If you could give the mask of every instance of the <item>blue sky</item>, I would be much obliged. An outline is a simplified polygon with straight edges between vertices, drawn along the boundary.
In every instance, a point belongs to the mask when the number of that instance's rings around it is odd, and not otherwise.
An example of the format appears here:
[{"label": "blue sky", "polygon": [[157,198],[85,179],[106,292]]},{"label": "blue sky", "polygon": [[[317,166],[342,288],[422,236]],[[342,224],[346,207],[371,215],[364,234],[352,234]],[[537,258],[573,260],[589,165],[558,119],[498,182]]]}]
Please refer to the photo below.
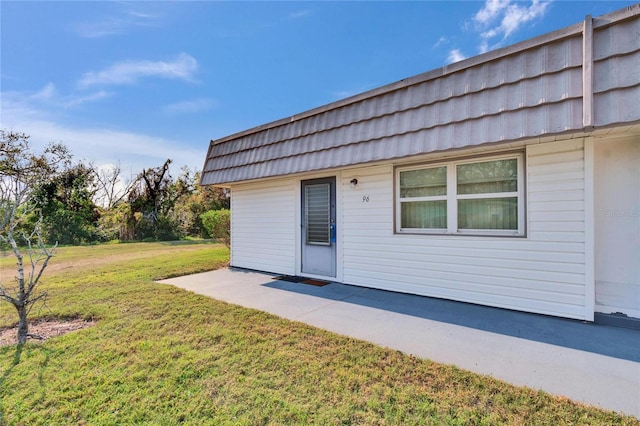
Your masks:
[{"label": "blue sky", "polygon": [[0,100],[0,127],[30,134],[35,148],[53,140],[67,144],[77,158],[103,165],[120,162],[125,170],[134,174],[145,167],[159,166],[166,158],[174,159],[174,174],[181,165],[201,169],[209,141],[443,66],[447,64],[580,22],[589,14],[595,17],[636,3],[632,1],[529,1],[489,0],[481,1],[366,2],[171,2],[161,1],[63,2],[1,1]]}]

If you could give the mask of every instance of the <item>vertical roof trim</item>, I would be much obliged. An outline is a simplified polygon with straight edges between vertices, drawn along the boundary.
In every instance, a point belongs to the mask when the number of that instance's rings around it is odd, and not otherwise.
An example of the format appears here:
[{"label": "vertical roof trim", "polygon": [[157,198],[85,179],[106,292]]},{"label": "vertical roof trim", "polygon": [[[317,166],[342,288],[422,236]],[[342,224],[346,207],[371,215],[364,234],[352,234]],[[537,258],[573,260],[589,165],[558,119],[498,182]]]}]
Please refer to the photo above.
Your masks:
[{"label": "vertical roof trim", "polygon": [[591,15],[587,15],[584,22],[583,39],[583,127],[588,128],[593,128],[593,114],[594,110],[593,101],[593,21]]}]

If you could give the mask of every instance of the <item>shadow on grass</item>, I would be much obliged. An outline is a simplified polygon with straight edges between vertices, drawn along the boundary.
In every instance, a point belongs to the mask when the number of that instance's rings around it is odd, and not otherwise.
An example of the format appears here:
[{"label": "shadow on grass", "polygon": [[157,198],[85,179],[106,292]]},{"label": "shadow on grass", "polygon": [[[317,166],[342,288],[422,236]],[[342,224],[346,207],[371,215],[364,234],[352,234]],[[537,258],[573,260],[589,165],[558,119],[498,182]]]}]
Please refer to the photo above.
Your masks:
[{"label": "shadow on grass", "polygon": [[16,351],[14,355],[14,358],[10,366],[0,378],[0,386],[2,386],[12,371],[19,363],[20,362],[23,350],[24,344],[17,344],[16,347]]},{"label": "shadow on grass", "polygon": [[[44,374],[49,362],[52,351],[40,345],[31,347],[35,350],[40,350],[45,353],[45,358],[43,362],[39,363],[38,382],[42,390],[40,400],[44,400],[45,396],[45,389]],[[25,344],[17,344],[13,359],[10,365],[0,378],[0,388],[2,387],[20,361],[23,353]],[[4,407],[0,404],[0,425],[5,425],[5,416],[6,418]]]},{"label": "shadow on grass", "polygon": [[44,376],[44,372],[48,365],[50,359],[51,351],[45,348],[40,348],[45,352],[45,357],[44,361],[40,365],[40,367],[38,376],[38,380],[40,387],[42,391],[41,395],[38,402],[44,401],[45,397],[45,389]]},{"label": "shadow on grass", "polygon": [[[13,360],[11,364],[0,378],[0,389],[3,385],[12,372],[15,367],[20,363],[21,358],[24,344],[16,344],[16,351]],[[5,416],[4,407],[0,404],[0,425],[5,424]]]}]

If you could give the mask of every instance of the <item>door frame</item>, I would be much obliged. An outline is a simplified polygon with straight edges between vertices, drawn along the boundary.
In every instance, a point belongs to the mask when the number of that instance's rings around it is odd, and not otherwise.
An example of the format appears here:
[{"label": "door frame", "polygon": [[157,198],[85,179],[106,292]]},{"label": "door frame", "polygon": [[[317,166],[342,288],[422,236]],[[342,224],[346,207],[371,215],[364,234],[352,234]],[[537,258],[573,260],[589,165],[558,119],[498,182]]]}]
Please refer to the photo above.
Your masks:
[{"label": "door frame", "polygon": [[[342,179],[340,171],[332,174],[314,174],[302,176],[296,180],[296,192],[297,196],[296,203],[296,222],[295,226],[296,230],[296,263],[295,267],[296,275],[319,279],[330,280],[334,282],[342,282],[343,273],[342,250],[343,252],[342,237],[342,215],[341,211],[342,205],[341,199],[342,195]],[[335,246],[335,276],[328,276],[304,273],[302,271],[303,230],[302,225],[303,220],[302,213],[303,193],[302,195],[303,182],[324,179],[335,179],[335,235],[336,239]]]}]

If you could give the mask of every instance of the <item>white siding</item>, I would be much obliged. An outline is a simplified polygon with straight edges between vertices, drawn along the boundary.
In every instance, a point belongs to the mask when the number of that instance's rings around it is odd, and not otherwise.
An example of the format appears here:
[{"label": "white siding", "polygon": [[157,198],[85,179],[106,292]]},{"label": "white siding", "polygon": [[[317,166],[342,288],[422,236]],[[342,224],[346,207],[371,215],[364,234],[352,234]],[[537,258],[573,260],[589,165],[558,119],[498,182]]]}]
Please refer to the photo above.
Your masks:
[{"label": "white siding", "polygon": [[[527,150],[527,188],[528,222],[526,238],[413,235],[394,234],[393,165],[349,170],[343,173],[343,219],[343,277],[345,283],[451,299],[527,311],[581,319],[585,318],[584,168],[583,141],[579,139],[529,146]],[[358,177],[358,188],[350,188],[349,182],[354,177]]]},{"label": "white siding", "polygon": [[[589,319],[593,301],[584,295],[591,287],[586,285],[585,188],[585,155],[583,138],[559,141],[526,145],[526,237],[501,237],[416,235],[394,234],[394,164],[388,164],[344,170],[338,173],[338,234],[339,240],[338,275],[344,283],[579,319]],[[299,203],[299,182],[306,177],[298,175],[232,187],[232,265],[284,274],[296,274],[298,241],[297,234]],[[602,304],[609,295],[603,288],[603,266],[598,269],[598,311],[625,311],[635,315],[631,306]],[[599,204],[596,208],[596,223],[602,223],[597,215],[603,204],[602,194],[611,195],[613,201],[621,199],[596,170],[596,181],[600,186]],[[602,262],[602,237],[604,228],[600,225],[596,249],[597,261]],[[611,146],[601,143],[596,145],[596,159],[605,157],[605,151],[597,147]],[[638,304],[636,292],[622,302]],[[617,210],[627,212],[637,222],[636,212],[631,208]],[[352,189],[350,180],[358,178],[358,186]],[[635,245],[637,258],[637,239],[626,239]],[[619,237],[610,239],[613,245]],[[460,151],[460,157],[469,155]]]},{"label": "white siding", "polygon": [[233,186],[231,195],[232,227],[231,266],[241,267],[284,274],[295,275],[295,249],[296,245],[295,236],[296,208],[296,187],[291,179],[282,179],[265,182]]},{"label": "white siding", "polygon": [[640,134],[628,138],[598,140],[595,144],[595,259],[596,311],[604,313],[621,313],[631,317],[640,318]]}]

